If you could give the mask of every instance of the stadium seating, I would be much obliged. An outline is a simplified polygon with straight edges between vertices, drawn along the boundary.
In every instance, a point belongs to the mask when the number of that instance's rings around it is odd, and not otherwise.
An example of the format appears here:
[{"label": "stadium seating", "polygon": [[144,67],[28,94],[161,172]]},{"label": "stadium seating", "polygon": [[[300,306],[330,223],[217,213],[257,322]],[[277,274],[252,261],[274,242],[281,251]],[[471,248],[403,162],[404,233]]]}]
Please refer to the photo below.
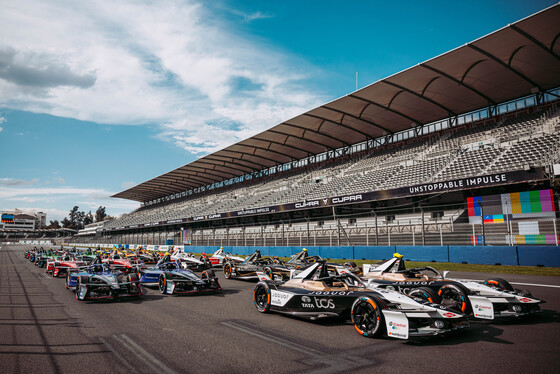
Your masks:
[{"label": "stadium seating", "polygon": [[560,111],[552,114],[536,111],[532,113],[487,120],[478,125],[472,124],[452,128],[427,138],[411,139],[406,143],[376,148],[343,160],[294,170],[276,177],[244,184],[237,188],[230,186],[223,190],[217,189],[201,194],[195,194],[152,207],[144,207],[109,222],[104,227],[108,229],[154,222],[298,202],[343,195],[409,186],[428,182],[445,181],[464,177],[527,169],[536,166],[548,166],[553,159],[560,160]]}]

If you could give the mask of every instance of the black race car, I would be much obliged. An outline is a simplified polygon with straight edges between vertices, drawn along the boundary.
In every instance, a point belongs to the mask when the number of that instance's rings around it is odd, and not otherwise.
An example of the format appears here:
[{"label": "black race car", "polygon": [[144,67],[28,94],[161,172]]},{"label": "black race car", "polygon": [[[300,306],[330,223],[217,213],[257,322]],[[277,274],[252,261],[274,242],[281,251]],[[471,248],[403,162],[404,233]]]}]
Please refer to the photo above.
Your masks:
[{"label": "black race car", "polygon": [[369,338],[383,334],[391,337],[405,339],[416,336],[440,335],[447,332],[469,327],[468,319],[464,314],[451,311],[439,305],[433,304],[421,299],[414,299],[397,292],[382,290],[374,291],[366,288],[361,280],[349,272],[331,276],[324,261],[312,265],[286,282],[274,282],[263,273],[259,273],[260,280],[253,292],[254,305],[260,313],[273,311],[311,320],[332,317],[340,317],[350,319],[358,333]]},{"label": "black race car", "polygon": [[[228,260],[223,266],[223,271],[226,278],[251,279],[258,279],[257,272],[264,272],[267,268],[272,270],[276,266],[282,266],[282,262],[276,258],[264,258],[259,250],[256,250],[253,254],[246,258],[243,262],[239,263]],[[269,273],[268,269],[266,273]]]}]

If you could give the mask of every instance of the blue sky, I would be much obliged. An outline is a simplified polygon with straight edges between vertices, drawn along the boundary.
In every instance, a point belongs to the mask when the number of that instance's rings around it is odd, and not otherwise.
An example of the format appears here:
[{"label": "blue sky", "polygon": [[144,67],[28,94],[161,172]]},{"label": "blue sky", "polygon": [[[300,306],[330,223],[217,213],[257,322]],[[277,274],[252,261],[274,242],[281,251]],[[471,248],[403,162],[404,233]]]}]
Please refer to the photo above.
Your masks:
[{"label": "blue sky", "polygon": [[355,91],[357,71],[359,88],[464,44],[554,4],[554,1],[365,1],[306,1],[302,0],[236,1],[146,1],[45,1],[22,0],[0,3],[0,148],[3,156],[0,165],[0,210],[20,209],[48,212],[47,220],[63,219],[75,204],[87,212],[104,205],[110,215],[118,215],[136,209],[137,203],[109,197],[114,194],[255,134],[319,105]]}]

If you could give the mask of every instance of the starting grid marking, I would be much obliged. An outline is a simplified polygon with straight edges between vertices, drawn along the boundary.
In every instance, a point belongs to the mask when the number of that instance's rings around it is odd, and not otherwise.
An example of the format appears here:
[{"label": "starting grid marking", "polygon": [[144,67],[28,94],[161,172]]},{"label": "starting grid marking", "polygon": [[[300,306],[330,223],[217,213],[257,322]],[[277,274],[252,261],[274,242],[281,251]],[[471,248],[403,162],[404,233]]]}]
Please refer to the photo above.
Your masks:
[{"label": "starting grid marking", "polygon": [[[131,339],[131,338],[124,334],[113,335],[113,338],[132,353],[135,357],[149,367],[150,371],[155,373],[178,374],[177,372],[167,366]],[[114,354],[117,359],[123,363],[126,367],[132,371],[136,371],[132,364],[124,358],[107,340],[100,337],[101,342]]]}]

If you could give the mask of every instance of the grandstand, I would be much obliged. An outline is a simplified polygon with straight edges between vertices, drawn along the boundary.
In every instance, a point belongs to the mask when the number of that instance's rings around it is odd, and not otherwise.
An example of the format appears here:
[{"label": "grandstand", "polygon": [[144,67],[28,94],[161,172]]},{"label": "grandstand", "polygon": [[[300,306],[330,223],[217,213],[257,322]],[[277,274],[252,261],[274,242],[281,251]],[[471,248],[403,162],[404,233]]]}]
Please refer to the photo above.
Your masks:
[{"label": "grandstand", "polygon": [[[96,242],[142,244],[164,244],[168,238],[197,245],[265,246],[316,245],[475,244],[558,244],[556,213],[558,206],[555,166],[560,163],[560,22],[560,8],[558,4],[479,39],[284,122],[264,132],[113,196],[142,202],[141,208],[89,231],[88,240],[95,231]],[[476,220],[467,199],[480,196]],[[531,195],[531,210],[514,198]],[[551,194],[552,208],[548,208],[547,191]],[[546,196],[538,202],[534,196]]]}]

